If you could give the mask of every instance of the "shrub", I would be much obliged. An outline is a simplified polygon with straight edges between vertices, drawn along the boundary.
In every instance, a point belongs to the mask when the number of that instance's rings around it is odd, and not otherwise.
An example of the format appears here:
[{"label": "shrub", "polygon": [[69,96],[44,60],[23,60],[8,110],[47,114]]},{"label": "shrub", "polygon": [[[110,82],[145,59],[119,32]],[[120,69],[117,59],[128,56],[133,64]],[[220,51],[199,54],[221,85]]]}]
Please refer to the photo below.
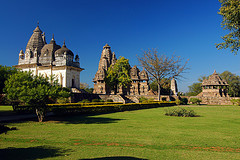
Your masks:
[{"label": "shrub", "polygon": [[240,99],[233,99],[230,101],[234,104],[232,105],[236,105],[240,106]]},{"label": "shrub", "polygon": [[180,101],[180,105],[187,105],[188,103],[188,99],[186,98],[181,98]]},{"label": "shrub", "polygon": [[142,96],[139,98],[139,103],[146,102],[148,102],[148,99]]},{"label": "shrub", "polygon": [[69,98],[68,98],[60,97],[62,98],[58,98],[57,101],[58,104],[62,104],[69,103],[69,101],[70,103]]},{"label": "shrub", "polygon": [[173,108],[165,110],[166,114],[165,112],[165,115],[170,116],[186,117],[196,117],[198,116],[193,110],[188,108],[183,108],[179,107],[177,108]]},{"label": "shrub", "polygon": [[113,102],[113,100],[111,99],[107,99],[106,102]]},{"label": "shrub", "polygon": [[100,102],[100,99],[93,99],[92,102]]},{"label": "shrub", "polygon": [[107,113],[125,111],[136,110],[140,109],[144,109],[160,107],[172,106],[176,104],[173,102],[153,102],[151,103],[138,103],[120,104],[113,104],[115,103],[109,104],[103,104],[99,105],[97,104],[81,106],[73,104],[71,105],[51,105],[51,111],[52,111],[57,114],[77,114],[96,113]]},{"label": "shrub", "polygon": [[168,98],[164,97],[163,96],[162,101],[166,101],[167,99]]},{"label": "shrub", "polygon": [[201,100],[197,98],[192,98],[191,97],[190,102],[192,102],[192,104],[196,104],[200,105]]},{"label": "shrub", "polygon": [[87,99],[82,99],[84,100],[77,102],[80,103],[89,103],[91,102]]}]

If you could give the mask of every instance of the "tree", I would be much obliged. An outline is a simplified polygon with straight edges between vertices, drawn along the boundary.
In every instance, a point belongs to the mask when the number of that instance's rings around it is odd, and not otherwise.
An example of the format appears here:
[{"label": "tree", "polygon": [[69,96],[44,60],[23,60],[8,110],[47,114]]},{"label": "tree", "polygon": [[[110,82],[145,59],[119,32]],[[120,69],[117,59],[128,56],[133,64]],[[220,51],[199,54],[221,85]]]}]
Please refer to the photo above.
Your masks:
[{"label": "tree", "polygon": [[52,83],[50,83],[48,78],[44,78],[41,76],[34,76],[29,72],[17,72],[9,77],[5,82],[5,87],[4,89],[7,94],[7,98],[13,102],[15,101],[19,101],[34,108],[35,108],[38,119],[40,123],[44,120],[45,114],[47,110],[47,104],[51,103],[55,100],[60,97],[64,97],[66,98],[70,96],[70,90],[66,88],[61,88],[63,87],[59,86],[57,81],[52,81]]},{"label": "tree", "polygon": [[189,90],[187,93],[187,96],[196,96],[200,93],[202,92],[202,86],[201,88],[202,83],[194,83],[190,86],[188,86]]},{"label": "tree", "polygon": [[[170,90],[171,83],[170,79],[163,78],[161,81],[161,93],[164,95],[170,95],[171,89]],[[158,90],[158,85],[156,80],[154,79],[155,80],[151,81],[149,85],[152,90],[157,92]]]},{"label": "tree", "polygon": [[151,49],[153,50],[148,49],[147,51],[144,51],[142,56],[138,56],[138,59],[142,67],[146,69],[152,79],[155,79],[158,85],[158,100],[160,100],[161,92],[161,80],[164,78],[170,79],[174,77],[176,78],[181,76],[181,74],[186,70],[187,60],[183,65],[182,63],[182,59],[178,56],[173,55],[170,57],[165,56],[167,55],[162,54],[158,54],[157,50],[155,49]]},{"label": "tree", "polygon": [[82,89],[91,94],[92,94],[94,89],[89,87],[89,84],[85,83],[80,83],[80,89]]},{"label": "tree", "polygon": [[223,20],[221,24],[224,30],[229,30],[230,32],[230,33],[222,37],[222,38],[224,42],[220,43],[216,45],[217,49],[225,49],[229,48],[231,52],[237,54],[238,51],[240,47],[240,1],[238,0],[219,0],[220,4],[221,2],[221,7],[219,12],[217,13],[220,14],[223,18]]},{"label": "tree", "polygon": [[5,87],[5,83],[4,83],[8,78],[9,76],[17,72],[17,69],[16,68],[4,66],[0,65],[0,94],[4,93],[3,92],[3,88]]},{"label": "tree", "polygon": [[235,74],[232,73],[228,71],[224,71],[224,72],[220,74],[220,76],[221,78],[226,80],[229,85],[228,88],[228,92],[229,96],[234,97],[239,97],[240,95],[240,77]]},{"label": "tree", "polygon": [[117,87],[121,87],[126,88],[130,85],[132,81],[130,77],[130,68],[129,60],[123,57],[119,57],[115,64],[110,66],[107,71],[107,75],[105,79],[106,84],[109,86],[112,91],[114,91],[115,95],[117,92]]},{"label": "tree", "polygon": [[190,86],[188,86],[189,90],[186,94],[188,96],[196,96],[200,93],[202,92],[202,86],[201,86],[204,79],[208,79],[207,78],[206,76],[200,76],[198,79],[199,82],[194,83]]}]

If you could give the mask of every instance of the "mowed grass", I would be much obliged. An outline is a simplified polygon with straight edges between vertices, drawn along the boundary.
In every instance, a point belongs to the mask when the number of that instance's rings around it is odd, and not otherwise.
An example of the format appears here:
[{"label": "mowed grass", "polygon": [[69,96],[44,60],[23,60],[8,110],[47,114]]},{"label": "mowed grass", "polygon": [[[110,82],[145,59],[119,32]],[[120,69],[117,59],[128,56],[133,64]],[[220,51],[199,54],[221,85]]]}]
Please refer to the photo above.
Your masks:
[{"label": "mowed grass", "polygon": [[163,115],[166,108],[157,108],[98,115],[90,116],[48,117],[46,122],[41,123],[33,121],[29,121],[6,124],[11,127],[17,127],[18,130],[10,131],[6,134],[0,134],[0,157],[7,159],[100,159],[137,159],[154,159],[158,160],[165,159],[187,159],[191,160],[195,159],[210,160],[214,159],[219,160],[240,159],[240,107],[234,106],[183,106],[192,108],[201,117],[171,117]]}]

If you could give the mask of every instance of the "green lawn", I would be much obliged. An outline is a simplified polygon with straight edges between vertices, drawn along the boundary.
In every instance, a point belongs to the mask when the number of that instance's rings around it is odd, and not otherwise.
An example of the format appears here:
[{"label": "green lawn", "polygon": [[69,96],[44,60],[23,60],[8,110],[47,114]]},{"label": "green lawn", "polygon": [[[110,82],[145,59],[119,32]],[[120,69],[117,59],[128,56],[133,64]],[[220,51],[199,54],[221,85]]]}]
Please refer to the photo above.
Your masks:
[{"label": "green lawn", "polygon": [[73,116],[58,118],[60,117],[49,117],[46,122],[40,123],[33,121],[13,123],[6,124],[11,127],[17,127],[18,130],[10,131],[6,134],[0,134],[0,157],[11,159],[74,159],[95,159],[111,157],[107,159],[128,159],[132,160],[143,159],[155,160],[168,159],[179,160],[184,159],[213,160],[240,159],[240,107],[234,106],[189,106],[201,116],[199,117],[170,117],[164,115],[164,108],[158,108],[114,113],[91,116]]}]

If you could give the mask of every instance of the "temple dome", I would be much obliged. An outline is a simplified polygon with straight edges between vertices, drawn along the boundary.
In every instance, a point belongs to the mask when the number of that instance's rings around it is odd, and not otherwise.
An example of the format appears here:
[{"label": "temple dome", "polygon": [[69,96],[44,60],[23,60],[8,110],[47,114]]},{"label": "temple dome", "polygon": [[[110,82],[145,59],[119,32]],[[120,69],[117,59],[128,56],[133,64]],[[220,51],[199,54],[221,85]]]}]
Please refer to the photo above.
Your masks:
[{"label": "temple dome", "polygon": [[65,54],[65,52],[67,56],[68,55],[74,56],[73,52],[71,50],[66,47],[65,42],[64,42],[63,46],[55,52],[55,56],[61,56]]}]

